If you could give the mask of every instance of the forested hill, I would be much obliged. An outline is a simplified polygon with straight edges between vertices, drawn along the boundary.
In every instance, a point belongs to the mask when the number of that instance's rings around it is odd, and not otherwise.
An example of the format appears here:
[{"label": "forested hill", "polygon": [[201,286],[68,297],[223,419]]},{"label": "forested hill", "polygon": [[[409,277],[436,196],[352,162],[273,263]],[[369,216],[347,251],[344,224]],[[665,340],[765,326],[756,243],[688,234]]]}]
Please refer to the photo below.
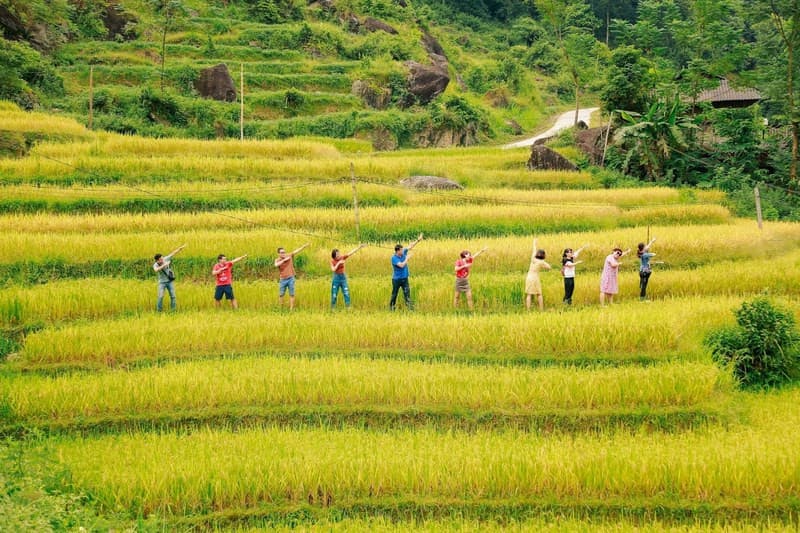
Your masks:
[{"label": "forested hill", "polygon": [[[800,116],[800,0],[756,2],[729,0],[102,0],[1,0],[0,97],[28,110],[36,108],[74,117],[93,128],[155,136],[187,136],[206,138],[283,138],[295,136],[357,137],[370,140],[376,149],[498,143],[538,128],[557,111],[599,104],[618,129],[606,165],[639,179],[720,187],[729,191],[761,181],[796,190]],[[240,126],[242,87],[244,122]]]},{"label": "forested hill", "polygon": [[[533,23],[534,7],[519,4],[512,9],[459,2],[388,0],[324,0],[310,3],[287,0],[228,1],[172,0],[4,0],[0,12],[4,33],[3,62],[13,67],[4,72],[0,96],[26,108],[42,108],[69,114],[88,124],[90,72],[93,90],[93,128],[156,136],[239,137],[241,74],[244,82],[244,136],[270,138],[304,135],[369,138],[380,148],[478,143],[494,137],[506,137],[531,128],[562,105],[554,49],[537,54],[529,50],[530,30],[524,24],[509,34],[508,26],[523,17]],[[203,70],[223,63],[231,80],[214,78],[210,92],[217,91],[216,99],[201,97]],[[538,71],[532,56],[547,58]]]}]

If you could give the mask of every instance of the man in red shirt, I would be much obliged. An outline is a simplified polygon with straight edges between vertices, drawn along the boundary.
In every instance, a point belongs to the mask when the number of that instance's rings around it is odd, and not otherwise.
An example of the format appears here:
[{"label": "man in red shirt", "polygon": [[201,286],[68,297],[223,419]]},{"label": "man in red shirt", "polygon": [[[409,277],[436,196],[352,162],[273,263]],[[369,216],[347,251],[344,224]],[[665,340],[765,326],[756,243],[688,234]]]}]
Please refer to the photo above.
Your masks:
[{"label": "man in red shirt", "polygon": [[469,282],[469,276],[474,258],[476,258],[481,254],[487,250],[486,246],[473,256],[467,249],[460,253],[460,258],[456,261],[454,270],[456,275],[454,302],[454,306],[458,309],[460,295],[465,292],[469,309],[473,310],[473,302],[471,288]]},{"label": "man in red shirt", "polygon": [[238,305],[233,293],[232,286],[232,265],[246,258],[246,254],[229,261],[224,254],[218,254],[218,262],[212,269],[212,274],[216,277],[215,302],[215,307],[220,307],[221,301],[224,294],[226,299],[231,301],[232,308],[237,309]]}]

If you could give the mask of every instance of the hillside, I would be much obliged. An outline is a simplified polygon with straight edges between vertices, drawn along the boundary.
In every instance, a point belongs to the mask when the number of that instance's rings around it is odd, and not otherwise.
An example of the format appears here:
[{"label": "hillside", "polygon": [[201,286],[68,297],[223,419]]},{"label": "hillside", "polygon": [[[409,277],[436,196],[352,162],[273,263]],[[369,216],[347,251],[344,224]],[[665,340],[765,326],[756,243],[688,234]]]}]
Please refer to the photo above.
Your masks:
[{"label": "hillside", "polygon": [[[360,137],[381,148],[470,145],[529,131],[563,104],[545,73],[524,67],[533,58],[529,47],[512,45],[522,38],[507,30],[508,20],[497,20],[486,13],[470,14],[470,3],[448,5],[441,2],[376,0],[311,2],[307,5],[288,1],[159,1],[121,0],[85,2],[59,12],[56,5],[46,17],[31,3],[13,1],[0,14],[10,56],[24,56],[18,87],[6,86],[1,95],[23,106],[71,116],[95,129],[155,136],[186,136],[206,138],[282,138],[295,136]],[[201,70],[225,64],[230,78],[216,79],[217,99],[201,97]],[[242,132],[239,119],[242,88],[244,96]],[[89,106],[90,90],[93,94],[91,120]]]}]

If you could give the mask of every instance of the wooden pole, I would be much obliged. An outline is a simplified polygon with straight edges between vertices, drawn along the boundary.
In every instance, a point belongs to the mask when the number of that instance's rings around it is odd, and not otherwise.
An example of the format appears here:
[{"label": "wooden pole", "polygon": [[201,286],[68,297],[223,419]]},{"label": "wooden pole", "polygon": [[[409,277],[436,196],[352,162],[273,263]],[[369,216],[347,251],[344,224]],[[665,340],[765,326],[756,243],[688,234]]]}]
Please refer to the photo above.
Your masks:
[{"label": "wooden pole", "polygon": [[756,186],[754,189],[755,200],[757,220],[757,224],[759,229],[763,229],[762,224],[763,223],[762,216],[761,204],[759,188]]},{"label": "wooden pole", "polygon": [[609,134],[614,112],[612,111],[609,117],[609,120],[604,142],[602,157],[600,164],[601,167],[604,167],[604,163],[606,155],[606,150],[607,150]]},{"label": "wooden pole", "polygon": [[243,63],[240,63],[240,140],[243,141],[244,139],[244,93],[243,70]]},{"label": "wooden pole", "polygon": [[354,172],[354,166],[351,161],[350,165],[352,185],[353,195],[354,214],[355,220],[356,234],[359,244],[361,243],[360,224],[358,206],[357,192],[356,185],[357,181]]},{"label": "wooden pole", "polygon": [[89,87],[89,106],[88,125],[88,129],[91,130],[93,129],[93,66],[90,66]]}]

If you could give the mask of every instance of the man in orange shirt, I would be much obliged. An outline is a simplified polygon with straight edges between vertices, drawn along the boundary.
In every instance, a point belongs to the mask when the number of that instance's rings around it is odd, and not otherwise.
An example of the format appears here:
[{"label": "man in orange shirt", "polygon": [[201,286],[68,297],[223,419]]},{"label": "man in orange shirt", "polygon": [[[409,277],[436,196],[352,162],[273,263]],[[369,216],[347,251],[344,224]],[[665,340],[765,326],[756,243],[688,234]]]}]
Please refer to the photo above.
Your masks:
[{"label": "man in orange shirt", "polygon": [[288,289],[289,295],[289,307],[291,311],[294,307],[295,297],[295,271],[293,261],[293,257],[310,245],[307,243],[290,253],[287,253],[284,247],[278,248],[279,257],[275,260],[274,264],[279,270],[279,303],[283,307],[283,297]]}]

